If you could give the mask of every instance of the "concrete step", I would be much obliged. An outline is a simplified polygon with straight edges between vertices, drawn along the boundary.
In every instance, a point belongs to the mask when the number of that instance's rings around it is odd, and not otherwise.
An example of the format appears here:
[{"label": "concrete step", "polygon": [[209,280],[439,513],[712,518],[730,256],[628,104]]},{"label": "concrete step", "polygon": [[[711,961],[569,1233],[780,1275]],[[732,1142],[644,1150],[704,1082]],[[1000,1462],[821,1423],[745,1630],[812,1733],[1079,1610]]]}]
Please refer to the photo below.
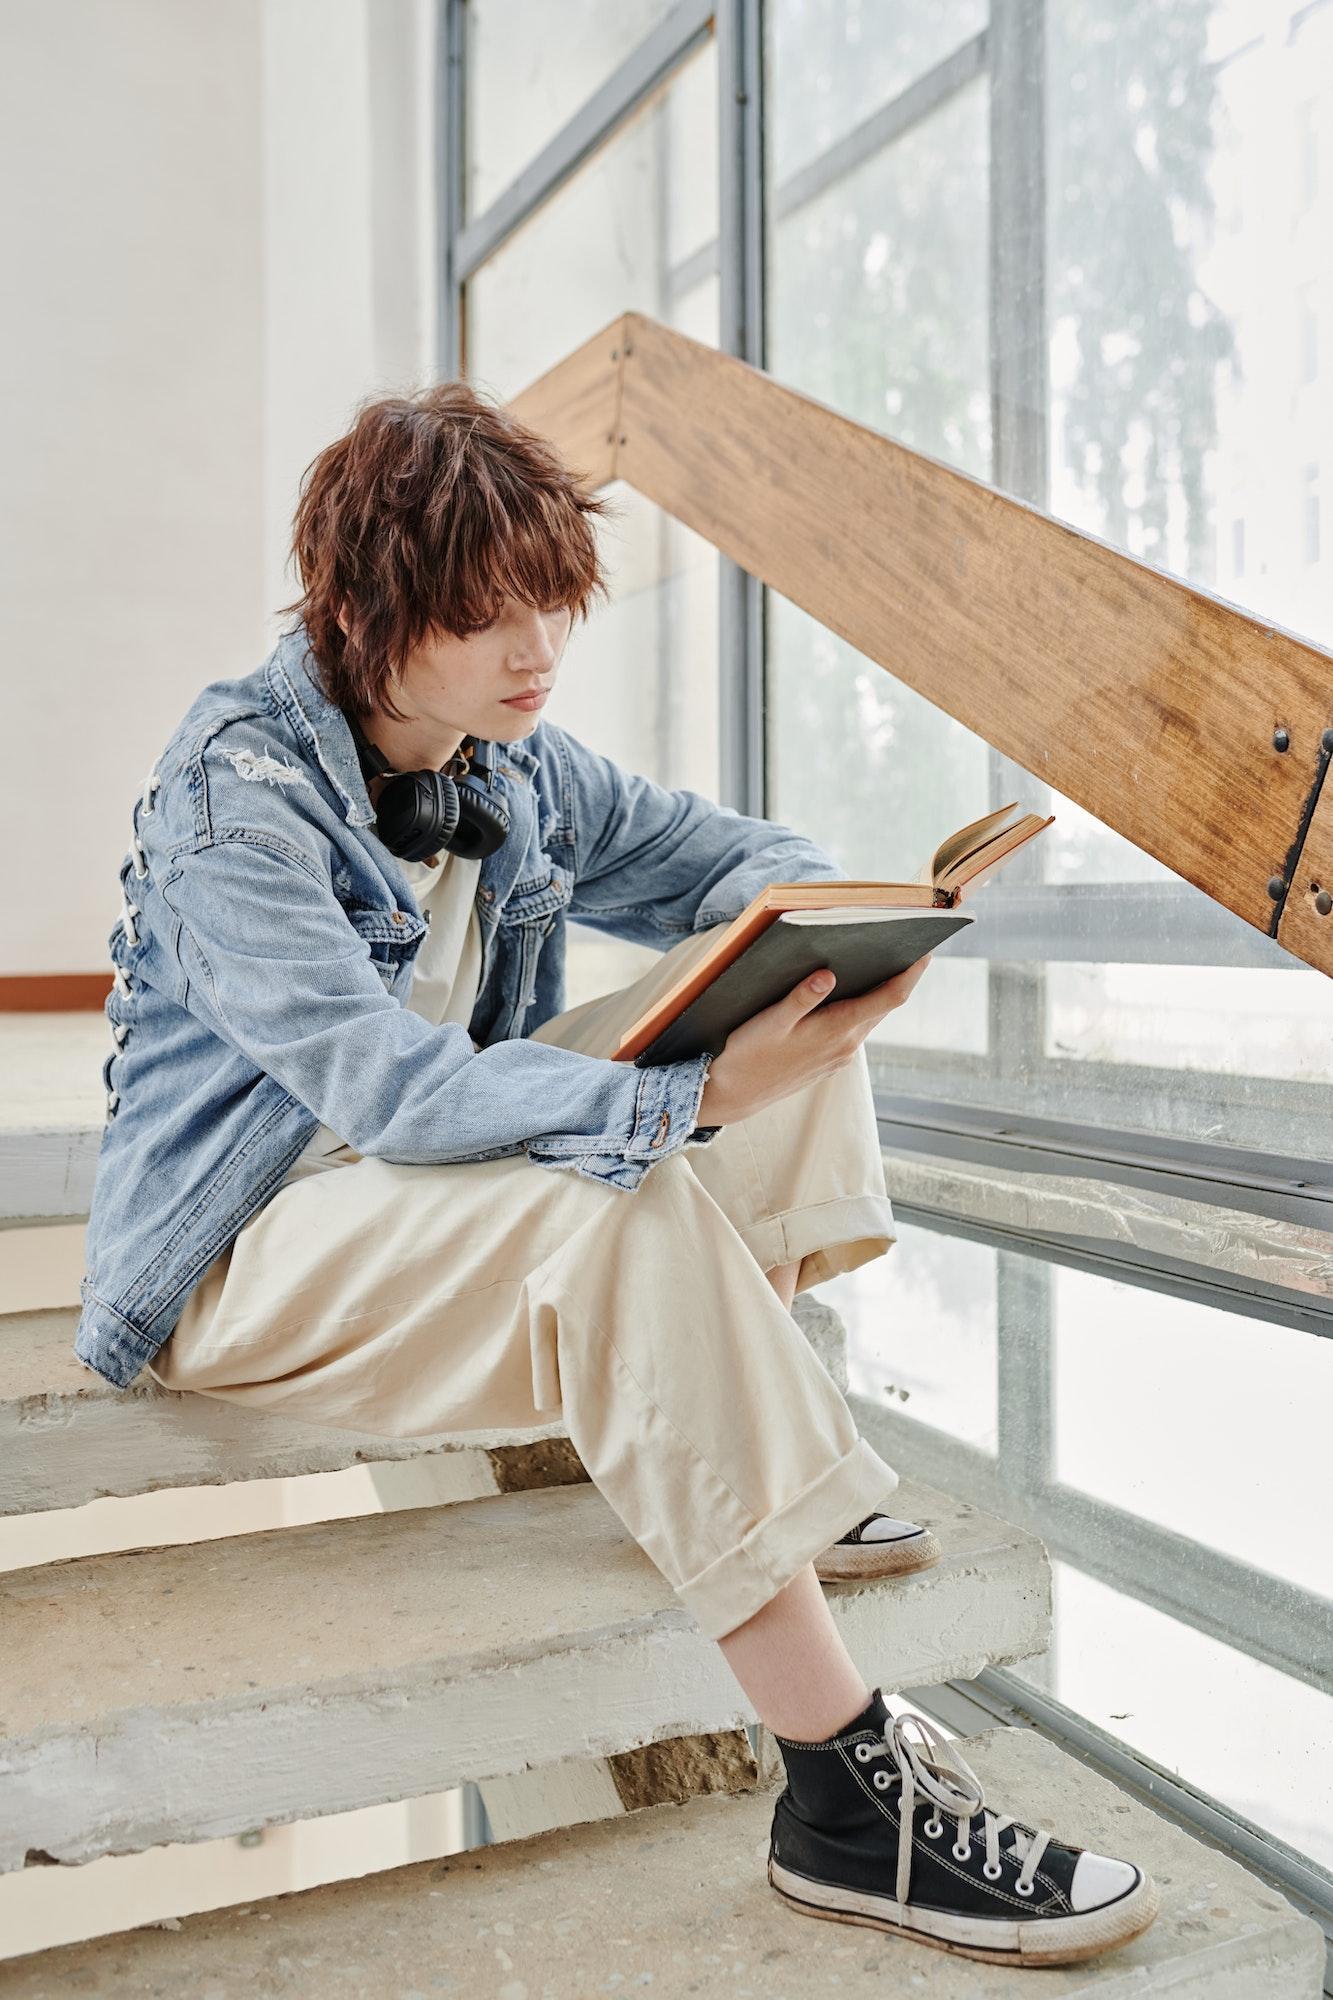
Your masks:
[{"label": "concrete step", "polygon": [[[58,1115],[43,1117],[31,1106],[27,1117],[16,1120],[8,1086],[5,1106],[0,1108],[0,1219],[38,1220],[86,1217],[89,1213],[103,1131],[101,1120],[86,1115],[81,1104],[69,1103],[70,1122],[61,1122]],[[112,1044],[104,1017],[100,1017],[102,1033],[90,1073],[97,1078],[102,1060]],[[105,1099],[99,1085],[94,1094]]]},{"label": "concrete step", "polygon": [[[577,1485],[21,1569],[0,1578],[7,1685],[0,1731],[0,1872],[49,1859],[69,1863],[435,1792],[571,1757],[603,1757],[661,1739],[731,1729],[752,1718],[729,1669],[594,1487]],[[896,1497],[904,1513],[933,1527],[946,1553],[935,1569],[877,1584],[828,1586],[833,1611],[864,1674],[891,1690],[963,1677],[1046,1649],[1050,1627],[1050,1566],[1037,1538],[933,1489],[903,1480]]]},{"label": "concrete step", "polygon": [[[329,1430],[235,1407],[220,1399],[165,1391],[145,1371],[128,1390],[116,1389],[81,1364],[71,1349],[78,1313],[63,1309],[0,1315],[0,1517],[74,1507],[105,1497],[339,1470],[351,1466],[461,1453],[459,1480],[474,1494],[505,1492],[582,1476],[563,1425],[403,1440]],[[840,1387],[846,1388],[845,1329],[837,1313],[807,1292],[795,1299],[793,1316]]]},{"label": "concrete step", "polygon": [[567,1442],[562,1424],[431,1438],[396,1439],[326,1429],[235,1407],[221,1399],[164,1390],[145,1371],[129,1389],[117,1389],[83,1366],[71,1349],[78,1313],[60,1309],[0,1317],[0,1517],[75,1507],[107,1497],[336,1471],[358,1464],[386,1463],[451,1454],[473,1462],[473,1490],[509,1491],[528,1482],[523,1474],[541,1460],[530,1448]]},{"label": "concrete step", "polygon": [[177,1930],[146,1929],[0,1964],[0,2000],[57,2000],[79,1991],[114,2000],[200,1991],[211,2000],[268,2000],[268,1996],[319,1995],[321,2000],[402,2000],[424,1994],[494,1995],[503,2000],[574,2000],[645,1990],[661,2000],[802,2000],[836,1991],[840,2000],[876,2000],[906,1992],[955,2000],[1128,2000],[1159,1993],[1175,2000],[1316,2000],[1322,1990],[1324,1942],[1320,1928],[1237,1863],[1188,1835],[1031,1731],[999,1728],[960,1743],[993,1805],[1095,1850],[1135,1859],[1157,1880],[1163,1899],[1157,1918],[1138,1938],[1081,1965],[1025,1969],[983,1963],[885,1932],[809,1919],[776,1898],[764,1875],[773,1792],[713,1796],[517,1841],[184,1920]]}]

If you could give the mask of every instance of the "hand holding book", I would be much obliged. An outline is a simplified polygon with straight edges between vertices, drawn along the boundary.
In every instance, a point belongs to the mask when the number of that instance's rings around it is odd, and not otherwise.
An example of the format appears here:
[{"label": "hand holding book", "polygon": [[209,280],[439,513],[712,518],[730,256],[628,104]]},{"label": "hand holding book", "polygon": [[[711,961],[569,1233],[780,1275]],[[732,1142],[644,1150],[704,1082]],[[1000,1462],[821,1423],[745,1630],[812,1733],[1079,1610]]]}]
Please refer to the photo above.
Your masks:
[{"label": "hand holding book", "polygon": [[[1011,821],[1017,805],[1009,805],[957,831],[940,844],[914,883],[841,880],[770,884],[731,922],[701,935],[703,949],[668,990],[659,994],[622,1036],[613,1057],[646,1066],[683,1060],[709,1050],[719,1059],[740,1030],[771,1011],[773,1016],[753,1039],[787,1042],[797,1021],[821,1002],[805,983],[822,966],[834,970],[840,1005],[865,1000],[871,1011],[851,1046],[858,1046],[874,1021],[906,1000],[931,952],[976,918],[960,908],[964,889],[977,887],[1053,820],[1029,813]],[[837,1033],[844,1034],[853,1017],[843,1016]],[[727,1068],[750,1071],[749,1058]],[[821,1056],[812,1046],[808,1057],[817,1064]]]},{"label": "hand holding book", "polygon": [[930,964],[929,954],[860,996],[831,1000],[826,997],[836,984],[831,968],[818,969],[780,1000],[749,1018],[730,1034],[723,1050],[712,1061],[699,1105],[697,1125],[723,1125],[735,1122],[802,1088],[850,1060],[879,1018],[903,1004]]}]

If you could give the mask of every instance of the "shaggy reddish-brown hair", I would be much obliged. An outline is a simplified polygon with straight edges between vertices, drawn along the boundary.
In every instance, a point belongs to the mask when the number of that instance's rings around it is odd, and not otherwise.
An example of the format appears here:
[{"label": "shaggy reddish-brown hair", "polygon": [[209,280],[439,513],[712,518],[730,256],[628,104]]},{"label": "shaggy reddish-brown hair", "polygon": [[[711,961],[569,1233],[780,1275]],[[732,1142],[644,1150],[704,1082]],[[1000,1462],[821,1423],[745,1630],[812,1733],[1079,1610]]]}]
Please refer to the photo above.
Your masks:
[{"label": "shaggy reddish-brown hair", "polygon": [[319,453],[303,473],[292,543],[304,594],[280,609],[301,614],[323,691],[331,701],[360,720],[379,707],[403,720],[387,686],[412,649],[433,631],[465,638],[494,622],[508,594],[545,612],[565,607],[585,619],[593,597],[608,595],[591,517],[611,512],[608,501],[581,488],[549,441],[460,379],[407,396],[385,397],[362,404],[349,431]]}]

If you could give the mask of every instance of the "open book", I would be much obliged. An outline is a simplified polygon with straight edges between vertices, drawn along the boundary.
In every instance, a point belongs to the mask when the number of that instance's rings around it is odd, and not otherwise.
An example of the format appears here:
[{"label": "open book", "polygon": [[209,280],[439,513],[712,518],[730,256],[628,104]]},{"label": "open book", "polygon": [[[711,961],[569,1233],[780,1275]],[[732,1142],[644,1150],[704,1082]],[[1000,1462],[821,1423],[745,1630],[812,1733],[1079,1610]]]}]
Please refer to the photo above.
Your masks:
[{"label": "open book", "polygon": [[976,918],[958,907],[962,890],[978,886],[1054,819],[1027,812],[1011,821],[1018,805],[1010,804],[951,834],[928,859],[913,883],[830,880],[768,884],[732,922],[700,934],[700,953],[623,1033],[612,1058],[647,1067],[686,1059],[706,1051],[719,1054],[735,1027],[783,997],[820,966],[830,966],[837,977],[829,1001],[858,996],[914,964]]}]

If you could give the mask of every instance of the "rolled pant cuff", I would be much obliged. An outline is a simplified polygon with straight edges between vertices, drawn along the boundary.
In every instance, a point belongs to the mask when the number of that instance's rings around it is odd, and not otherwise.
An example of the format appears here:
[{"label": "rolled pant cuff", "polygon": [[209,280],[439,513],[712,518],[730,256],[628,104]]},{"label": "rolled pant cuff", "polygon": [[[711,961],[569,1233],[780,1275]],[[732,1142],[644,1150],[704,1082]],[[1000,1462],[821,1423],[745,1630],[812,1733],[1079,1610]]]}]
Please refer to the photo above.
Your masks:
[{"label": "rolled pant cuff", "polygon": [[841,1196],[791,1209],[737,1227],[763,1271],[797,1262],[799,1267],[796,1289],[801,1291],[860,1265],[885,1252],[897,1238],[894,1215],[888,1196],[867,1193]]},{"label": "rolled pant cuff", "polygon": [[899,1476],[862,1437],[849,1452],[749,1532],[741,1543],[677,1588],[677,1594],[708,1638],[716,1639],[732,1631],[771,1600],[811,1560],[872,1511],[898,1486]]}]

